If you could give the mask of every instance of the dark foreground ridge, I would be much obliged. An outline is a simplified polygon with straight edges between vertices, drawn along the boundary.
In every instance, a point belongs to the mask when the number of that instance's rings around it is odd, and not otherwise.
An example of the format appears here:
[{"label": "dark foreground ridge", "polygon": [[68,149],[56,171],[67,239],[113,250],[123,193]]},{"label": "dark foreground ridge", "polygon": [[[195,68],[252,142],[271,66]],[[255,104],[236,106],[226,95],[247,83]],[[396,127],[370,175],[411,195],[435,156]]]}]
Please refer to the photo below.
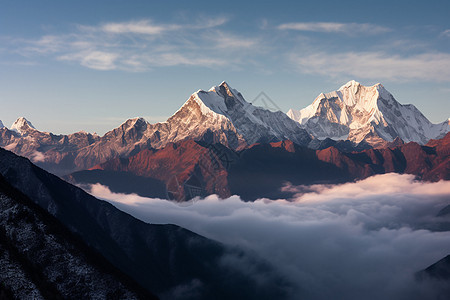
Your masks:
[{"label": "dark foreground ridge", "polygon": [[[272,270],[268,265],[253,257],[247,257],[244,252],[227,248],[221,244],[174,225],[154,225],[145,223],[117,209],[109,203],[96,199],[82,190],[35,166],[28,160],[0,148],[0,173],[6,181],[52,215],[79,237],[88,245],[106,258],[113,265],[132,278],[149,291],[153,292],[161,298],[174,299],[268,299],[283,298],[285,284]],[[241,269],[241,264],[235,261],[245,261],[266,280],[256,282]],[[226,263],[231,259],[234,263]]]},{"label": "dark foreground ridge", "polygon": [[71,232],[59,221],[20,192],[14,188],[0,174],[0,290],[0,299],[41,299],[90,299],[94,298],[113,299],[158,299],[115,267],[96,251],[89,247],[76,235]]}]

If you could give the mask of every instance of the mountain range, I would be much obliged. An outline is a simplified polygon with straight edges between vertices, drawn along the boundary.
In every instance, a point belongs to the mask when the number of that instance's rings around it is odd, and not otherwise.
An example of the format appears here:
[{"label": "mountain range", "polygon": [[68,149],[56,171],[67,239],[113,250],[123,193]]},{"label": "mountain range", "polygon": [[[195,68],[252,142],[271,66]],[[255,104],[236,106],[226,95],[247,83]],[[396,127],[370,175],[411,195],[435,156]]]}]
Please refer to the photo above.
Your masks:
[{"label": "mountain range", "polygon": [[344,152],[332,146],[321,150],[315,150],[300,146],[290,141],[285,141],[273,143],[255,144],[243,150],[235,151],[220,144],[209,144],[189,140],[170,144],[160,149],[146,149],[127,158],[117,158],[98,165],[88,170],[79,171],[64,177],[68,181],[79,185],[99,183],[109,187],[115,193],[136,193],[142,196],[171,199],[180,201],[212,194],[225,198],[235,194],[246,200],[254,200],[258,198],[288,198],[294,196],[284,186],[288,183],[294,185],[307,185],[321,183],[330,184],[348,182],[390,172],[413,174],[424,180],[433,181],[450,180],[450,132],[444,138],[430,141],[426,146],[413,142],[390,148],[364,150],[359,152]]},{"label": "mountain range", "polygon": [[201,141],[211,144],[219,143],[235,151],[245,149],[256,143],[269,143],[289,140],[299,145],[315,149],[322,149],[332,146],[347,152],[377,147],[385,147],[413,141],[423,145],[429,140],[443,137],[449,130],[448,121],[438,124],[431,124],[413,105],[400,105],[380,83],[372,87],[365,87],[352,80],[335,92],[319,95],[311,105],[300,111],[290,110],[287,115],[279,111],[274,112],[270,110],[255,106],[245,100],[242,94],[224,82],[208,91],[200,90],[191,95],[181,108],[165,122],[152,124],[141,118],[130,119],[101,137],[83,131],[68,135],[57,135],[37,130],[29,121],[21,117],[9,129],[5,127],[0,128],[0,146],[15,153],[29,158],[38,165],[55,174],[62,175],[89,168],[112,159],[133,155],[144,149],[161,149],[169,144],[187,140]]},{"label": "mountain range", "polygon": [[208,91],[200,90],[193,94],[179,110],[165,122],[152,124],[141,118],[130,119],[101,137],[84,132],[80,132],[69,135],[56,135],[36,130],[29,121],[24,118],[19,118],[10,129],[5,127],[0,130],[0,146],[15,153],[29,158],[39,165],[56,174],[65,174],[78,170],[86,169],[98,164],[117,157],[124,157],[134,154],[143,149],[152,148],[161,148],[171,143],[189,139],[211,143],[220,143],[232,149],[241,149],[258,142],[270,142],[288,139],[301,145],[307,145],[311,139],[310,135],[297,123],[281,112],[274,112],[254,106],[244,100],[241,94],[224,82],[220,85],[212,88]]}]

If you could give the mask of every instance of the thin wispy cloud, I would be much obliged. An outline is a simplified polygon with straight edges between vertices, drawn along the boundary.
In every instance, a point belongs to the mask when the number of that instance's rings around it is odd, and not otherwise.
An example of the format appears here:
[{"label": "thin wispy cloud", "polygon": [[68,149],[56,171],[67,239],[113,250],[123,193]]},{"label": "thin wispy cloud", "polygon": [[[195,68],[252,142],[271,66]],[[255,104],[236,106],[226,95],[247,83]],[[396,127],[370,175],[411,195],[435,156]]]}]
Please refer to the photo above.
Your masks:
[{"label": "thin wispy cloud", "polygon": [[156,24],[151,20],[147,19],[122,22],[113,22],[103,23],[97,26],[78,25],[77,27],[82,31],[92,31],[109,33],[114,34],[126,34],[157,35],[172,31],[176,31],[188,29],[205,29],[218,27],[228,22],[228,18],[224,17],[218,17],[216,18],[204,18],[199,21],[194,21],[188,24],[176,24],[172,23],[162,24]]},{"label": "thin wispy cloud", "polygon": [[259,44],[259,40],[255,38],[244,38],[231,34],[223,32],[215,32],[208,35],[207,39],[211,41],[213,46],[218,49],[249,49],[254,47]]},{"label": "thin wispy cloud", "polygon": [[450,39],[450,29],[446,29],[448,30],[444,30],[441,34],[441,36],[445,37],[449,37]]},{"label": "thin wispy cloud", "polygon": [[17,52],[26,57],[45,56],[61,61],[76,63],[88,68],[98,70],[121,70],[135,72],[146,71],[155,67],[187,66],[200,66],[210,68],[225,65],[239,65],[243,61],[242,57],[245,52],[252,53],[257,51],[259,40],[255,38],[249,38],[222,30],[219,28],[229,20],[224,17],[210,19],[206,18],[187,24],[157,24],[150,20],[145,20],[111,23],[103,23],[96,26],[77,25],[75,31],[66,34],[56,35],[47,35],[35,40],[17,40],[18,47]]},{"label": "thin wispy cloud", "polygon": [[[302,35],[284,34],[276,34],[267,28],[268,21],[264,20],[264,26],[252,32],[238,32],[225,26],[230,20],[225,17],[209,18],[203,17],[184,23],[159,23],[149,19],[134,20],[123,22],[106,22],[95,25],[75,25],[72,31],[61,34],[48,34],[34,40],[16,39],[7,43],[9,49],[3,49],[3,53],[8,50],[25,57],[27,61],[38,61],[43,57],[62,62],[74,64],[100,71],[117,70],[132,72],[143,72],[162,67],[192,66],[210,68],[226,67],[239,70],[254,68],[261,72],[272,70],[274,66],[286,65],[289,71],[295,70],[303,74],[314,74],[329,77],[351,77],[373,79],[380,81],[388,80],[401,81],[427,81],[450,82],[450,53],[432,51],[429,43],[395,38],[384,39],[385,34],[393,32],[390,28],[374,24],[363,23],[315,22],[284,23],[275,27],[275,33],[284,31],[321,32],[347,35],[353,40],[354,36],[371,35],[372,45],[359,44],[353,48],[351,43],[338,47],[320,34],[301,38]],[[450,29],[442,31],[441,36],[450,36]]]},{"label": "thin wispy cloud", "polygon": [[69,61],[74,61],[78,62],[83,66],[93,69],[102,70],[112,70],[117,68],[116,61],[119,57],[119,54],[93,50],[87,50],[79,52],[66,54],[61,56],[57,57],[58,60]]},{"label": "thin wispy cloud", "polygon": [[109,33],[120,34],[132,33],[133,34],[146,34],[151,35],[160,34],[167,31],[178,30],[182,27],[180,25],[170,24],[165,26],[152,24],[149,20],[142,20],[140,21],[127,22],[119,23],[109,23],[105,24],[100,27],[102,31]]},{"label": "thin wispy cloud", "polygon": [[60,36],[52,35],[45,35],[40,38],[36,40],[31,41],[20,39],[13,41],[13,43],[22,45],[24,46],[20,48],[16,51],[25,56],[36,54],[41,54],[41,55],[57,53],[62,50],[63,46],[63,41]]},{"label": "thin wispy cloud", "polygon": [[306,31],[313,32],[336,33],[342,33],[350,35],[361,34],[375,34],[386,33],[392,30],[388,28],[383,26],[365,23],[347,23],[325,22],[305,22],[307,23],[298,22],[296,23],[287,23],[279,25],[277,29],[284,30]]},{"label": "thin wispy cloud", "polygon": [[359,78],[363,78],[381,80],[406,81],[411,80],[421,80],[442,82],[446,82],[450,81],[450,53],[437,52],[403,56],[384,52],[353,52],[337,53],[319,52],[313,54],[305,55],[291,54],[291,60],[297,67],[300,72],[310,74],[316,74],[333,77],[347,76]]}]

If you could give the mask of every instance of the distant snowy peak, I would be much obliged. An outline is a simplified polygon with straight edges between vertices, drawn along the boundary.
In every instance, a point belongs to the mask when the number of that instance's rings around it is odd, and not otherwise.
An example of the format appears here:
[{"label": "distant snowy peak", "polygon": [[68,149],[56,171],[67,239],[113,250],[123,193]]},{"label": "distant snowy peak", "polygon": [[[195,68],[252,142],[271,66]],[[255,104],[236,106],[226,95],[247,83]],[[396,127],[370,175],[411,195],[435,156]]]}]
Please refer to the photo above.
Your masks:
[{"label": "distant snowy peak", "polygon": [[23,134],[28,132],[31,130],[36,130],[36,129],[32,124],[32,123],[25,118],[24,117],[20,117],[13,123],[10,129],[21,134]]},{"label": "distant snowy peak", "polygon": [[291,109],[288,113],[289,117],[303,124],[313,117],[317,116],[324,112],[324,109],[330,113],[326,118],[333,120],[337,123],[347,125],[352,122],[352,117],[349,113],[348,107],[361,112],[375,115],[378,110],[378,99],[381,94],[387,99],[394,100],[391,94],[387,92],[380,83],[370,87],[366,87],[353,80],[338,88],[339,90],[327,93],[322,93],[315,99],[311,105],[299,111]]},{"label": "distant snowy peak", "polygon": [[132,128],[143,128],[145,129],[149,123],[143,118],[141,117],[135,117],[137,118],[132,118],[127,120],[118,127],[121,128],[124,130],[128,130]]},{"label": "distant snowy peak", "polygon": [[0,121],[0,128],[4,128],[5,127],[1,120]]},{"label": "distant snowy peak", "polygon": [[433,124],[413,105],[401,105],[380,83],[367,87],[353,80],[333,92],[320,94],[309,106],[299,111],[291,109],[288,113],[289,117],[298,122],[310,133],[318,138],[347,139],[358,143],[364,140],[375,146],[382,145],[386,142],[392,142],[397,136],[406,142],[413,141],[424,144],[430,139],[442,137],[449,129],[449,121],[438,124]]}]

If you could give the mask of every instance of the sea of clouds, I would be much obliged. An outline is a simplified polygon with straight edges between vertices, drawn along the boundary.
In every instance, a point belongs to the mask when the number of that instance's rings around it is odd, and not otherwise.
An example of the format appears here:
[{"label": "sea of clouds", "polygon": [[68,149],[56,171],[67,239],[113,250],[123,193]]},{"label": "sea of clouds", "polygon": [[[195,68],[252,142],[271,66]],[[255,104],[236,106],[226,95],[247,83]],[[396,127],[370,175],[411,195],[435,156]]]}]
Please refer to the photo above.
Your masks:
[{"label": "sea of clouds", "polygon": [[98,184],[90,186],[90,193],[99,198],[107,200],[120,209],[148,223],[173,223],[228,245],[241,248],[269,262],[274,268],[289,284],[288,296],[293,299],[438,299],[450,291],[449,282],[430,280],[417,280],[414,274],[450,254],[450,216],[437,216],[440,210],[450,204],[450,180],[433,183],[416,181],[413,175],[386,174],[374,176],[354,183],[338,185],[288,186],[282,188],[296,193],[292,199],[269,200],[264,198],[253,202],[244,202],[237,196],[221,199],[214,195],[201,199],[195,199],[185,203],[178,203],[166,200],[145,198],[134,194],[114,194],[106,187]]}]

